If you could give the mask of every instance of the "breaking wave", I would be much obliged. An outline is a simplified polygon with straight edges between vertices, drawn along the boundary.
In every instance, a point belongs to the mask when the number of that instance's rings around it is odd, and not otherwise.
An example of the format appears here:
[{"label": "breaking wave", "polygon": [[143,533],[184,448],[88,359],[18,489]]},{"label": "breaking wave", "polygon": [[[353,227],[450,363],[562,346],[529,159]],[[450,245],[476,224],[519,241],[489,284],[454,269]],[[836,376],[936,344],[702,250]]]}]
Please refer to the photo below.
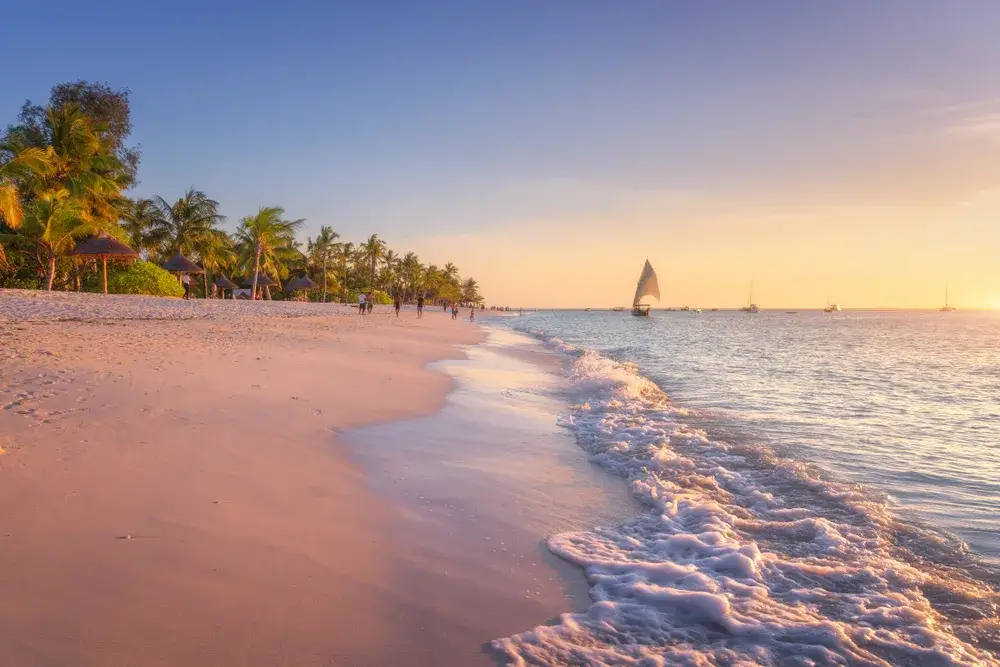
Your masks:
[{"label": "breaking wave", "polygon": [[563,422],[594,462],[626,479],[633,492],[650,510],[620,525],[551,536],[547,547],[558,556],[583,568],[591,586],[592,605],[586,613],[563,615],[557,623],[493,642],[492,647],[514,665],[763,666],[1000,666],[1000,597],[996,573],[977,562],[960,541],[894,517],[882,496],[864,488],[827,479],[819,468],[781,458],[766,446],[720,442],[684,424],[685,411],[671,403],[665,393],[632,366],[549,339],[554,348],[574,354],[569,392],[572,407]]}]

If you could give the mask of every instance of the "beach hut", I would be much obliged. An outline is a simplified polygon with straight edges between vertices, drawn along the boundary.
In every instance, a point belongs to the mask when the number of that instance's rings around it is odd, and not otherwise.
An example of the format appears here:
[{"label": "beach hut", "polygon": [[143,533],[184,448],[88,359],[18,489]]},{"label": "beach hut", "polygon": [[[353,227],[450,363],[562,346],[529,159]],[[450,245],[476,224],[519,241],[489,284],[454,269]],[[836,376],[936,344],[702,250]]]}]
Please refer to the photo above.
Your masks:
[{"label": "beach hut", "polygon": [[238,285],[234,283],[224,276],[219,274],[213,281],[214,285],[221,291],[223,300],[225,297],[225,290],[229,290],[231,291],[238,288]]},{"label": "beach hut", "polygon": [[129,261],[139,257],[138,252],[102,231],[95,236],[77,246],[70,254],[76,256],[83,257],[100,258],[102,266],[102,279],[103,293],[107,294],[107,259]]}]

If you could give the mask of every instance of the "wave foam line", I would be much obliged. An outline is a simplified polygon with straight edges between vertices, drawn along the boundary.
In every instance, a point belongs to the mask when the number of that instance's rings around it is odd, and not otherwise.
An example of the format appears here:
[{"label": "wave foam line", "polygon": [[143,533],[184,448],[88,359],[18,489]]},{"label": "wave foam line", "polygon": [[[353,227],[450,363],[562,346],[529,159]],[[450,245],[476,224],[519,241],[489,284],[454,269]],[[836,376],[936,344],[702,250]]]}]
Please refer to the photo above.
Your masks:
[{"label": "wave foam line", "polygon": [[860,487],[826,481],[807,465],[781,459],[765,447],[722,443],[683,424],[684,411],[672,405],[663,391],[631,366],[551,340],[555,348],[576,353],[570,380],[572,408],[564,422],[594,462],[627,479],[632,491],[651,510],[617,526],[551,536],[549,550],[585,570],[594,603],[586,613],[562,615],[558,622],[491,643],[513,665],[764,666],[852,665],[880,667],[907,666],[1000,665],[1000,626],[997,587],[969,573],[969,556],[955,542],[893,518],[883,502]]}]

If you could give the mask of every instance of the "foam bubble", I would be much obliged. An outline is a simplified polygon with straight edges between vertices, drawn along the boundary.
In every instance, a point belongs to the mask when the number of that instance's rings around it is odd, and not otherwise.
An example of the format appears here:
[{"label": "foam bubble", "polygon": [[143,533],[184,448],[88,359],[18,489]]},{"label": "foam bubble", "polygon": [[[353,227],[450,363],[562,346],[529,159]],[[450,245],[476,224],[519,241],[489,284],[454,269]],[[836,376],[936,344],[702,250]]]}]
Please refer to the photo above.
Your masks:
[{"label": "foam bubble", "polygon": [[[553,553],[585,569],[594,603],[586,613],[564,615],[559,622],[494,642],[492,646],[514,665],[873,665],[998,665],[998,597],[995,585],[970,573],[959,544],[893,518],[882,499],[860,487],[825,480],[813,467],[781,459],[766,447],[726,444],[682,423],[684,415],[653,382],[641,376],[634,366],[576,349],[568,395],[573,409],[559,422],[571,430],[594,462],[626,478],[633,494],[650,508],[648,512],[616,526],[551,536],[547,544]],[[549,341],[558,350],[566,346],[562,341]]]}]

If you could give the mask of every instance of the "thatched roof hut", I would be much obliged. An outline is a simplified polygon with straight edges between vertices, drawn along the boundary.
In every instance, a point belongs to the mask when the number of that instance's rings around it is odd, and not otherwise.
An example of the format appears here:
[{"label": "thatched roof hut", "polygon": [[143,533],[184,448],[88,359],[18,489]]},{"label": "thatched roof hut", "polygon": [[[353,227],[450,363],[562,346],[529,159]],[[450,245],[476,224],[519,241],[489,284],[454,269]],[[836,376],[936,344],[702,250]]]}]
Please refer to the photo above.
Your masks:
[{"label": "thatched roof hut", "polygon": [[112,237],[105,232],[101,232],[80,244],[68,254],[76,256],[100,258],[102,265],[102,279],[103,293],[107,294],[107,259],[128,261],[139,257],[139,253],[125,244]]}]

